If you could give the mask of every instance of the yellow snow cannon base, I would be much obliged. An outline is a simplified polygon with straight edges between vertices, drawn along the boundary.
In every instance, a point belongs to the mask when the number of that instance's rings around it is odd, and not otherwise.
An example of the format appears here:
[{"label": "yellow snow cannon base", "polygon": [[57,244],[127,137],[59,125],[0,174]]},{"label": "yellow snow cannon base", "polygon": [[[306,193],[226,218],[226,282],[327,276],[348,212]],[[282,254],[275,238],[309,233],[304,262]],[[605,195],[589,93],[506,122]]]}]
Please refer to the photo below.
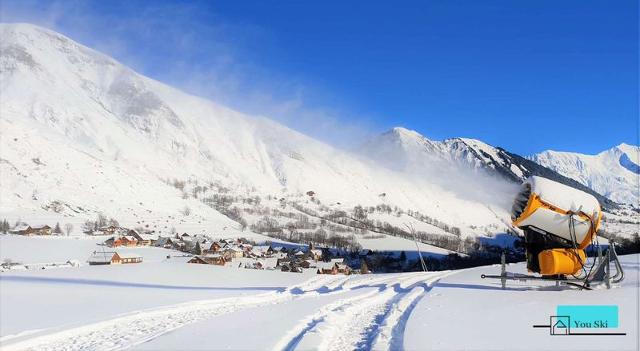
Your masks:
[{"label": "yellow snow cannon base", "polygon": [[578,249],[550,249],[542,251],[538,254],[539,266],[541,275],[557,275],[561,274],[572,275],[578,272],[583,266],[583,264],[586,260],[586,256],[584,250]]}]

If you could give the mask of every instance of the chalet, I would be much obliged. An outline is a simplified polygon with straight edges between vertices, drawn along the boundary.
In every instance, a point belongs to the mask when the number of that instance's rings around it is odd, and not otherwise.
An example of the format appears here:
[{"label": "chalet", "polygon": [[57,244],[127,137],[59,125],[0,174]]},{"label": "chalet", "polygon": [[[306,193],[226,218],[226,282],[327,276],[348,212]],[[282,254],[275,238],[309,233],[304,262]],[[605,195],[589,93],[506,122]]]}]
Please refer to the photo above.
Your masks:
[{"label": "chalet", "polygon": [[108,225],[110,226],[105,226],[98,228],[99,231],[103,233],[103,235],[112,235],[121,228],[117,227],[119,226],[112,225]]},{"label": "chalet", "polygon": [[138,231],[131,229],[132,230],[128,230],[127,235],[128,236],[134,237],[137,241],[137,245],[140,246],[147,246],[154,245],[157,240],[158,242],[159,236],[155,234],[145,233],[138,233]]},{"label": "chalet", "polygon": [[51,235],[52,231],[51,227],[47,225],[43,225],[31,226],[27,224],[23,223],[14,228],[14,229],[10,231],[12,234],[27,235]]},{"label": "chalet", "polygon": [[207,255],[194,256],[190,261],[189,259],[188,263],[204,264],[220,265],[224,265],[227,262],[223,256],[219,254],[205,254]]},{"label": "chalet", "polygon": [[115,252],[100,252],[94,251],[87,261],[90,265],[110,265],[113,259],[116,254]]},{"label": "chalet", "polygon": [[32,228],[27,224],[25,223],[21,223],[17,225],[11,230],[10,229],[10,233],[14,234],[23,235],[28,235],[32,232]]},{"label": "chalet", "polygon": [[336,264],[337,271],[339,274],[343,274],[347,275],[351,274],[351,268],[346,264]]},{"label": "chalet", "polygon": [[317,273],[318,274],[327,274],[334,275],[338,274],[337,266],[335,265],[334,265],[327,268],[328,267],[322,267],[318,268]]},{"label": "chalet", "polygon": [[276,263],[276,267],[280,267],[286,265],[288,265],[291,261],[290,259],[284,258],[280,258],[282,259],[277,259]]},{"label": "chalet", "polygon": [[143,260],[142,256],[139,255],[134,253],[116,253],[112,259],[111,264],[124,264],[141,263]]},{"label": "chalet", "polygon": [[209,250],[210,252],[215,253],[221,250],[222,246],[220,242],[213,242],[210,247]]},{"label": "chalet", "polygon": [[315,196],[316,193],[313,191],[307,191],[306,194],[307,195],[311,197]]},{"label": "chalet", "polygon": [[155,243],[159,238],[160,237],[156,234],[148,234],[144,233],[146,234],[140,234],[142,240],[139,240],[139,245],[151,246],[155,244]]},{"label": "chalet", "polygon": [[179,246],[173,241],[176,240],[171,238],[165,237],[159,237],[154,244],[154,246],[169,249],[177,248]]},{"label": "chalet", "polygon": [[343,259],[337,260],[339,259],[335,259],[330,262],[328,262],[320,266],[317,271],[317,274],[332,274],[330,275],[343,274],[347,275],[351,274],[351,268],[346,264],[345,264]]},{"label": "chalet", "polygon": [[251,251],[247,252],[250,254],[245,256],[260,257],[269,257],[271,256],[273,252],[269,246],[254,246]]},{"label": "chalet", "polygon": [[142,256],[132,253],[103,252],[94,251],[87,261],[91,265],[101,265],[118,264],[122,264],[141,263],[143,260]]},{"label": "chalet", "polygon": [[138,245],[138,241],[135,237],[126,235],[128,236],[123,236],[119,237],[111,238],[106,241],[105,240],[105,244],[111,247],[117,247],[121,246],[126,247],[134,247]]},{"label": "chalet", "polygon": [[314,260],[319,261],[317,260],[321,260],[322,256],[322,250],[318,249],[313,249],[309,250],[309,257]]},{"label": "chalet", "polygon": [[52,228],[49,226],[45,224],[45,225],[32,226],[33,234],[38,235],[51,235],[52,231]]},{"label": "chalet", "polygon": [[229,247],[231,248],[224,249],[223,254],[229,261],[235,258],[240,258],[244,256],[244,254],[243,250],[237,247]]},{"label": "chalet", "polygon": [[253,246],[249,244],[246,244],[242,243],[236,246],[243,251],[242,252],[244,253],[249,253],[253,250]]},{"label": "chalet", "polygon": [[110,237],[109,239],[105,240],[104,244],[109,247],[114,247],[114,243],[116,239],[115,237]]}]

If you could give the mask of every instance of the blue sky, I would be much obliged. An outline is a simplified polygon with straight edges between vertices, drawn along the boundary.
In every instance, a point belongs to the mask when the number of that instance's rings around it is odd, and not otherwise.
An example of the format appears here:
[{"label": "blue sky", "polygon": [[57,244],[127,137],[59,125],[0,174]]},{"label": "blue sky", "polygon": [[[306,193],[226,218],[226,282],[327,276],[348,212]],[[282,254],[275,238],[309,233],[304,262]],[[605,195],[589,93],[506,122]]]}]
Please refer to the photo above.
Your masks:
[{"label": "blue sky", "polygon": [[1,1],[2,22],[30,22],[51,28],[112,56],[144,74],[249,113],[267,115],[307,134],[347,147],[394,126],[405,126],[435,140],[459,136],[476,138],[524,155],[548,149],[595,153],[623,142],[638,144],[638,1],[409,1],[399,2],[341,1],[204,1],[200,2],[130,1]]}]

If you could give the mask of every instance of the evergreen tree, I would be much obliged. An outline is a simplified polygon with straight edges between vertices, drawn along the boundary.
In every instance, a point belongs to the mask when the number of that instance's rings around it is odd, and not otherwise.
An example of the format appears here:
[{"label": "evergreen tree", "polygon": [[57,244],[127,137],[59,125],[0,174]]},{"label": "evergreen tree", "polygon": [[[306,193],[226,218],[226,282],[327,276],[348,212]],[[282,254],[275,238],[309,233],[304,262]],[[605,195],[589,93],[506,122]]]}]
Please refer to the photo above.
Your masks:
[{"label": "evergreen tree", "polygon": [[11,229],[10,226],[9,222],[5,219],[1,222],[0,223],[0,232],[4,233],[5,234]]},{"label": "evergreen tree", "polygon": [[59,222],[57,222],[54,229],[53,228],[53,233],[58,235],[62,234],[62,230],[60,226]]}]

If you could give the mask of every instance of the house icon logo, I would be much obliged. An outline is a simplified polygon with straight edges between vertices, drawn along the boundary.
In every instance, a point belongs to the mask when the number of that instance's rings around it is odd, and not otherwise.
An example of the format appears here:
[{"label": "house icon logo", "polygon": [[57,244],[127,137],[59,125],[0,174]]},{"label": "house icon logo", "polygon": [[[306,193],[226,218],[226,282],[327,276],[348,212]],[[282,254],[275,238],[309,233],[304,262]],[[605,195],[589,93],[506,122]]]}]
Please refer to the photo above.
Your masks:
[{"label": "house icon logo", "polygon": [[570,316],[550,316],[550,335],[570,335]]}]

